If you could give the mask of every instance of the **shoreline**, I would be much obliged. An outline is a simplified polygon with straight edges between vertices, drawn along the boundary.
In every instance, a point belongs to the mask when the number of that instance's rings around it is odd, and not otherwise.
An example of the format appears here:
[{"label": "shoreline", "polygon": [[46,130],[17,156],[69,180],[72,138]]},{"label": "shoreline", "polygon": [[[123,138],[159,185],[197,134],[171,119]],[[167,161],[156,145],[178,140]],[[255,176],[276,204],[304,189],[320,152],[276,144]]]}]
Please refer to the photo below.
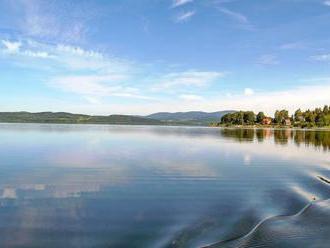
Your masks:
[{"label": "shoreline", "polygon": [[253,130],[258,129],[284,130],[291,130],[296,131],[294,130],[309,131],[330,131],[330,127],[322,127],[302,128],[298,127],[280,126],[267,126],[245,125],[230,125],[232,126],[220,125],[218,126],[210,124],[211,125],[198,125],[172,124],[174,125],[168,124],[142,124],[138,123],[134,124],[130,123],[131,124],[125,123],[70,123],[50,122],[0,122],[0,125],[5,124],[24,124],[31,125],[29,124],[46,125],[98,125],[121,126],[141,126],[176,127],[187,127],[206,128],[210,128],[233,129],[249,129]]},{"label": "shoreline", "polygon": [[224,125],[220,125],[218,126],[212,126],[210,127],[219,128],[224,128],[243,129],[263,129],[282,130],[311,130],[326,131],[330,131],[330,127],[314,127],[304,128],[300,127],[282,126],[275,126],[271,125],[267,126],[247,125],[234,125],[228,126]]}]

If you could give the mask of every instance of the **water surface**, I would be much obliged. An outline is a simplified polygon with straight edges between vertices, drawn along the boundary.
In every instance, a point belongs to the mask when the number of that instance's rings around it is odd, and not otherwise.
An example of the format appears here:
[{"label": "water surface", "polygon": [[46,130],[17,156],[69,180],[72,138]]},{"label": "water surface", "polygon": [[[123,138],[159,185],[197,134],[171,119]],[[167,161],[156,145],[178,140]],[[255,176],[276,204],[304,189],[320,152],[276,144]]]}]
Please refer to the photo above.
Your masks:
[{"label": "water surface", "polygon": [[329,180],[330,176],[330,132],[324,131],[229,129],[184,127],[73,125],[0,124],[0,247],[203,247],[299,247],[309,241],[308,247],[326,247],[330,240],[325,234],[330,232]]}]

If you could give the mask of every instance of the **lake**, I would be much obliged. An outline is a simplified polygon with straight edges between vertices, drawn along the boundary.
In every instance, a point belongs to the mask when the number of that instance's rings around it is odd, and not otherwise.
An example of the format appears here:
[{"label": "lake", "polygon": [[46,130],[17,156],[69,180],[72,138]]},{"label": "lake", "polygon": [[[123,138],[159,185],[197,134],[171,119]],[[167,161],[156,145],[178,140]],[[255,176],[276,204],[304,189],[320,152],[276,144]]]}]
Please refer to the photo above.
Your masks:
[{"label": "lake", "polygon": [[319,131],[255,129],[232,129],[184,127],[132,126],[76,125],[0,124],[0,247],[205,247],[327,247],[330,242],[330,184],[330,131]]}]

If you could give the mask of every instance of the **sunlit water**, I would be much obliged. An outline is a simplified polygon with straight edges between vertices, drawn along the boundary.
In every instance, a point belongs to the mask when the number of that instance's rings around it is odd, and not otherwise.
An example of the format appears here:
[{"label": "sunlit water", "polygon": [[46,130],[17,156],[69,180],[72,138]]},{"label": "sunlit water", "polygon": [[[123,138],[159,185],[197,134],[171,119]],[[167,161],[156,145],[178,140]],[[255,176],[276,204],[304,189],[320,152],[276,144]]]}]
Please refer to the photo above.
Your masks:
[{"label": "sunlit water", "polygon": [[330,236],[323,233],[330,233],[330,189],[330,132],[322,131],[258,130],[221,129],[217,128],[79,125],[0,124],[0,247],[198,247],[210,245],[217,247],[301,247],[302,242],[310,242],[307,247],[328,247]]}]

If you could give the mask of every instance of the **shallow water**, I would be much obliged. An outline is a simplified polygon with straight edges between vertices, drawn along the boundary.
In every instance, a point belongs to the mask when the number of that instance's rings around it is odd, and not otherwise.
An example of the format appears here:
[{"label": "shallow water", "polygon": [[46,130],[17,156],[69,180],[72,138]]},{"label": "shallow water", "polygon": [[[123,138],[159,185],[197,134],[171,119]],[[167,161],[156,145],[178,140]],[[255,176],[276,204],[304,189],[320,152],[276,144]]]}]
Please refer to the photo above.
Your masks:
[{"label": "shallow water", "polygon": [[330,240],[330,209],[329,205],[330,191],[330,132],[323,131],[228,129],[185,127],[157,127],[135,126],[5,124],[0,124],[0,247],[200,247],[204,246],[219,247],[301,247],[308,242],[308,247],[326,247]]}]

